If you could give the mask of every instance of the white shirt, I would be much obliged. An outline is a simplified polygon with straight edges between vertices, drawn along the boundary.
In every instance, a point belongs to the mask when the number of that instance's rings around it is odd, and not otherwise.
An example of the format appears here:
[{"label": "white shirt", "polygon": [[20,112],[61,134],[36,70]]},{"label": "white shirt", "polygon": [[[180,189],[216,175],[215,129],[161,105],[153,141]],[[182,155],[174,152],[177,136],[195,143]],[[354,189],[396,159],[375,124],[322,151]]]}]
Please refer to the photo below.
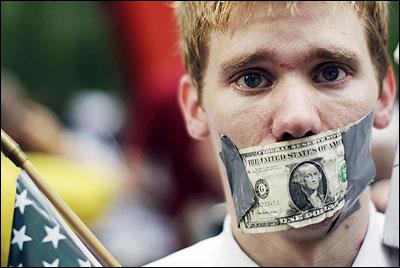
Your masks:
[{"label": "white shirt", "polygon": [[[234,266],[259,267],[251,258],[247,256],[239,246],[233,236],[230,225],[230,217],[226,216],[224,223],[223,231],[219,235],[199,242],[187,248],[181,250],[152,263],[145,265],[148,267],[156,266],[163,267],[195,266],[221,266],[230,267]],[[357,267],[391,266],[398,265],[399,252],[398,249],[392,251],[382,244],[383,229],[385,216],[381,213],[377,212],[373,204],[370,202],[370,214],[367,232],[362,245],[358,253],[352,266]]]}]

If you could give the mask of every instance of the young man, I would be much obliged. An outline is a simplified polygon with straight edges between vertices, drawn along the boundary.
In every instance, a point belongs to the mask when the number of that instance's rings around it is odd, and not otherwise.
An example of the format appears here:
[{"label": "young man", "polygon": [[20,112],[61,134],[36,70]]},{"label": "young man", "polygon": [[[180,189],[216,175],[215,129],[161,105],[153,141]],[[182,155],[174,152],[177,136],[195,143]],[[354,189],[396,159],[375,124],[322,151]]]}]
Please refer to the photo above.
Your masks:
[{"label": "young man", "polygon": [[[228,210],[223,232],[216,237],[203,241],[151,264],[157,266],[388,266],[398,263],[398,251],[387,250],[381,243],[384,216],[376,211],[370,201],[370,190],[367,185],[375,170],[365,167],[363,177],[356,181],[351,177],[361,174],[360,170],[352,167],[357,158],[342,164],[340,169],[333,169],[336,176],[327,176],[328,190],[332,191],[331,185],[356,183],[354,187],[347,187],[345,205],[337,205],[336,212],[318,221],[279,231],[258,231],[252,234],[242,231],[243,215],[238,215],[243,202],[235,194],[237,189],[246,190],[238,173],[245,177],[252,172],[245,164],[247,173],[236,166],[229,166],[236,158],[224,157],[223,134],[232,141],[241,154],[259,146],[276,150],[281,143],[286,147],[299,141],[307,142],[313,137],[334,131],[353,124],[373,112],[373,127],[384,128],[389,124],[396,91],[395,81],[386,52],[386,4],[376,2],[293,2],[250,3],[221,1],[217,2],[177,2],[177,14],[181,35],[181,44],[188,74],[180,80],[180,101],[188,131],[193,138],[201,140],[211,138],[215,155],[220,154],[222,159],[219,164]],[[253,187],[257,191],[257,183],[261,182],[263,194],[257,193],[257,203],[274,194],[273,190],[283,186],[287,178],[273,176],[273,170],[265,178],[259,179]],[[333,153],[328,157],[314,158],[327,168],[343,155],[343,151]],[[369,141],[370,126],[358,132],[357,142]],[[291,203],[281,195],[271,205]],[[354,210],[340,221],[336,220],[350,207]],[[287,160],[289,153],[284,156],[275,156],[275,160]],[[341,149],[348,152],[355,142]],[[339,190],[331,196],[340,196],[344,191]],[[263,162],[269,162],[273,158],[264,158]],[[354,193],[354,188],[360,188],[360,193]],[[292,162],[282,168],[290,169]],[[249,215],[247,210],[244,219],[249,220]],[[358,199],[359,207],[353,206]],[[243,187],[236,185],[238,179]],[[360,149],[360,156],[366,152]],[[307,154],[316,152],[310,149]]]}]

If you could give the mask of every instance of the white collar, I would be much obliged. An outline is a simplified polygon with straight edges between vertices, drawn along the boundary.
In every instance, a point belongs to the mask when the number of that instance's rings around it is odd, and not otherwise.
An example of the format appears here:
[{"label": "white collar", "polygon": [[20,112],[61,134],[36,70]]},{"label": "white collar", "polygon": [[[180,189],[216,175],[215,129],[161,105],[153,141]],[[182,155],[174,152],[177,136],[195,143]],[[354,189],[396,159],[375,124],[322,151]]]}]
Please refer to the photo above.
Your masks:
[{"label": "white collar", "polygon": [[365,236],[364,241],[351,267],[364,267],[391,266],[389,252],[382,243],[383,236],[384,216],[383,214],[378,212],[371,201],[369,205],[370,210],[368,228]]},{"label": "white collar", "polygon": [[229,245],[229,248],[224,249],[225,253],[226,251],[230,255],[225,257],[229,258],[229,264],[230,262],[233,266],[242,267],[259,267],[240,247],[239,245],[233,236],[233,235],[231,227],[231,219],[229,213],[225,218],[223,226],[223,230],[221,234],[220,235],[225,241],[224,245]]}]

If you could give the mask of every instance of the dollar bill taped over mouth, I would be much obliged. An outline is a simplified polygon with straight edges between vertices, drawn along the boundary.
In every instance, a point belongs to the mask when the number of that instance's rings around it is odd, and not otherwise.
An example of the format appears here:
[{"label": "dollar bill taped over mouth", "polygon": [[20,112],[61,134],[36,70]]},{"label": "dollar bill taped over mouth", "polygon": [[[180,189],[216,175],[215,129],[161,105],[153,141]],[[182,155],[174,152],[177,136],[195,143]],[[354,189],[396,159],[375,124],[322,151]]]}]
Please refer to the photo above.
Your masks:
[{"label": "dollar bill taped over mouth", "polygon": [[344,219],[360,207],[358,199],[362,191],[372,182],[376,175],[375,165],[370,152],[370,142],[373,114],[370,112],[362,118],[342,128],[328,131],[304,138],[258,146],[238,149],[232,140],[227,135],[220,135],[221,149],[220,156],[225,166],[235,209],[237,226],[245,233],[271,232],[299,228],[318,223],[332,216],[336,212],[341,210],[340,214],[332,225],[330,231],[334,230]]}]

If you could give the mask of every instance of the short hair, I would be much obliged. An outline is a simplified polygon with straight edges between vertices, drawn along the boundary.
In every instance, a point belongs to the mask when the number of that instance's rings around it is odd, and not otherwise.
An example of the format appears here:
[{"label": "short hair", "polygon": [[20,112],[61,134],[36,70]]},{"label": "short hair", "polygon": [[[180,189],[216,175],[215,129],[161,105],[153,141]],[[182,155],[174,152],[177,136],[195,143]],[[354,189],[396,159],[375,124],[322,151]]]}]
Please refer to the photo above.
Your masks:
[{"label": "short hair", "polygon": [[[187,72],[195,83],[200,97],[203,84],[204,71],[207,64],[208,50],[207,50],[211,32],[216,31],[223,31],[227,26],[230,15],[234,9],[244,12],[250,12],[254,4],[250,2],[208,1],[176,1],[174,6],[180,33],[180,44],[181,52]],[[374,68],[374,71],[380,87],[387,72],[390,62],[387,51],[388,25],[387,19],[388,15],[388,10],[387,3],[382,1],[343,1],[334,4],[344,4],[353,7],[364,24],[365,33],[370,54]],[[297,9],[295,1],[287,1],[287,7],[293,15]],[[268,11],[272,8],[270,3]]]}]

